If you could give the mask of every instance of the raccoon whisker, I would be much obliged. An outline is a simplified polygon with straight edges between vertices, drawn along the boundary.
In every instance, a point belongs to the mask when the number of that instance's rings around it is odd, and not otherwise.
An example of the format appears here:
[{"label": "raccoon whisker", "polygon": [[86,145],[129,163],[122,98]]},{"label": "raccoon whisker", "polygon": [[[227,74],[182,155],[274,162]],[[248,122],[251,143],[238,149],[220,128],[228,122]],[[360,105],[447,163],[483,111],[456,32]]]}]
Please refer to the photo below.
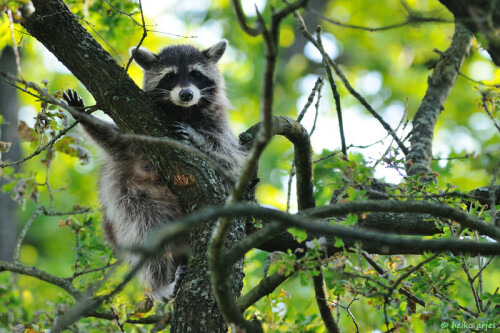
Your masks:
[{"label": "raccoon whisker", "polygon": [[203,99],[207,101],[207,102],[211,102],[211,103],[216,101],[216,100],[215,96],[211,95],[201,95],[201,98],[199,99]]},{"label": "raccoon whisker", "polygon": [[159,95],[164,96],[170,96],[171,92],[171,91],[163,89],[155,89],[151,94],[152,97]]},{"label": "raccoon whisker", "polygon": [[216,86],[207,86],[209,87],[205,87],[199,90],[200,92],[204,92],[208,90],[210,90],[216,88]]},{"label": "raccoon whisker", "polygon": [[204,87],[200,89],[200,91],[208,89],[216,88],[218,86],[214,85],[209,86],[205,87]]}]

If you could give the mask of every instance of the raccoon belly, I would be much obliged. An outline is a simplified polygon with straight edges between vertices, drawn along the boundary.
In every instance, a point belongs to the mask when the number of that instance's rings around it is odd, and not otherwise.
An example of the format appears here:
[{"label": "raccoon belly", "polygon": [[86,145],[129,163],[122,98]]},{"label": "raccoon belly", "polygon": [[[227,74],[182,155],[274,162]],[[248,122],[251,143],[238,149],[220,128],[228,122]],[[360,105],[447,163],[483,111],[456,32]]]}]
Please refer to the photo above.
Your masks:
[{"label": "raccoon belly", "polygon": [[[178,200],[165,185],[160,182],[157,174],[142,167],[138,172],[131,172],[124,177],[118,171],[116,166],[112,164],[105,164],[102,169],[102,173],[99,183],[101,204],[103,211],[103,228],[107,238],[117,250],[143,243],[151,230],[159,227],[180,216],[181,212]],[[176,273],[179,266],[185,262],[184,258],[178,258],[172,255],[171,250],[187,245],[184,238],[171,243],[165,248],[165,252],[148,261],[140,272],[139,277],[151,290],[155,298],[163,300],[171,299],[176,289]],[[131,265],[136,265],[141,259],[140,255],[125,253],[123,258]],[[136,164],[141,165],[144,161],[139,159]],[[133,167],[127,171],[133,171]]]}]

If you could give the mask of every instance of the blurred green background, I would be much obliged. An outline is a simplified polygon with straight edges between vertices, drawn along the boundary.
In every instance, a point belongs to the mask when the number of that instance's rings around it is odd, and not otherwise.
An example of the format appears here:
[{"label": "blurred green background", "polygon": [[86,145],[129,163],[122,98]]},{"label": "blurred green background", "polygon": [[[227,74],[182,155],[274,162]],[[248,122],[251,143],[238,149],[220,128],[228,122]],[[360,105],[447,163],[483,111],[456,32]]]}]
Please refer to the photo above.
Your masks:
[{"label": "blurred green background", "polygon": [[[323,40],[329,53],[340,65],[350,82],[394,128],[403,122],[397,134],[404,138],[411,129],[410,121],[418,107],[427,87],[427,78],[432,72],[432,64],[440,57],[434,50],[444,51],[449,46],[454,29],[453,23],[429,22],[374,32],[335,25],[322,19],[322,15],[343,23],[368,27],[380,27],[406,21],[410,9],[412,15],[438,18],[450,22],[454,17],[436,0],[406,0],[407,9],[399,0],[369,1],[332,1],[312,1],[307,11],[302,11],[311,32],[319,23],[324,28]],[[229,47],[219,65],[226,80],[228,96],[234,107],[230,119],[235,135],[258,122],[263,68],[265,59],[262,38],[247,36],[239,27],[229,0],[162,1],[142,0],[142,6],[149,31],[143,45],[154,52],[171,43],[192,43],[202,48],[208,47],[225,37],[229,42]],[[449,183],[466,192],[480,186],[488,186],[494,169],[500,157],[499,133],[480,105],[481,91],[497,95],[499,90],[473,81],[496,84],[500,83],[500,70],[494,66],[476,40],[473,48],[462,69],[463,76],[459,76],[437,124],[434,145],[434,157],[446,158],[468,156],[462,159],[433,161],[433,167],[439,174],[438,183],[442,189]],[[98,171],[98,152],[91,144],[84,145],[94,156],[83,166],[80,159],[58,152],[49,171],[57,211],[69,211],[76,204],[95,208],[92,213],[73,217],[73,227],[64,223],[65,217],[40,217],[33,224],[21,248],[20,261],[62,277],[71,276],[75,267],[75,225],[84,225],[79,236],[80,266],[98,267],[108,263],[110,252],[103,244],[95,182]],[[318,76],[326,74],[317,54],[299,32],[292,16],[282,23],[273,114],[297,118]],[[322,331],[310,282],[301,273],[249,311],[265,318],[269,332]],[[122,66],[129,60],[128,49],[138,44],[144,31],[132,19],[115,11],[105,1],[65,1],[86,28]],[[350,154],[370,169],[384,156],[398,158],[402,157],[388,149],[392,144],[385,131],[347,91],[339,81],[346,139]],[[22,53],[22,68],[25,80],[40,83],[45,79],[50,93],[73,87],[90,106],[94,101],[77,79],[38,42],[26,34],[20,25],[16,25],[15,38]],[[0,309],[17,305],[16,318],[32,319],[38,309],[54,309],[69,299],[57,288],[30,278],[0,274]],[[293,153],[291,143],[276,136],[266,150],[259,166],[260,184],[256,192],[260,203],[282,209],[286,208],[287,184]],[[340,149],[337,117],[330,88],[326,82],[322,89],[315,132],[311,138],[316,158]],[[385,328],[383,312],[372,308],[373,303],[364,299],[354,303],[351,309],[362,332]],[[267,254],[255,250],[247,258],[245,292],[262,277]],[[40,184],[45,183],[46,173],[42,154],[22,165],[21,176]],[[19,92],[20,105],[19,118],[32,127],[41,104],[33,97]],[[335,169],[316,176],[318,205],[327,203],[333,191]],[[38,204],[28,198],[18,209],[19,230],[39,204],[49,205],[49,195],[42,185]],[[270,6],[283,7],[281,1],[241,1],[250,21],[256,21],[254,2],[266,20],[270,15]],[[450,279],[459,279],[454,293],[460,303],[473,304],[471,296],[458,288],[466,288],[464,275],[443,263],[442,269]],[[371,172],[377,177],[397,184],[405,173],[382,161]],[[137,1],[112,0],[111,4],[140,22]],[[8,19],[4,14],[0,19],[0,48],[12,44]],[[118,303],[138,302],[143,294],[135,281],[126,291]],[[500,275],[498,268],[484,278],[485,289],[492,293]],[[143,74],[137,65],[132,64],[128,72],[141,87]],[[313,126],[315,112],[313,104],[302,122],[309,131]],[[352,322],[341,310],[341,325],[347,333],[354,329]],[[410,318],[415,332],[424,331],[425,323],[417,316]],[[327,271],[327,285],[333,289],[340,276]],[[36,149],[36,144],[24,142],[22,146],[24,156]],[[81,278],[82,286],[94,278]],[[381,141],[368,148],[355,148]],[[349,260],[355,262],[357,257],[353,254]],[[17,287],[9,287],[14,279]],[[9,160],[8,152],[2,159]]]}]

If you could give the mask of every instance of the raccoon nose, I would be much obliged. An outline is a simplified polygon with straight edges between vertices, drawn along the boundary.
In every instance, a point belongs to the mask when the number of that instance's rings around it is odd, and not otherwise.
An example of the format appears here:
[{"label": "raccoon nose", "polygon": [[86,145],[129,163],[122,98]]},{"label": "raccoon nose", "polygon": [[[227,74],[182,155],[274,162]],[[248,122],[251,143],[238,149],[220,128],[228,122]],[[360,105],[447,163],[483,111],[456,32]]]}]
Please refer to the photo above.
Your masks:
[{"label": "raccoon nose", "polygon": [[194,96],[193,91],[189,89],[182,89],[181,91],[180,89],[179,96],[180,100],[184,102],[188,102],[192,100]]}]

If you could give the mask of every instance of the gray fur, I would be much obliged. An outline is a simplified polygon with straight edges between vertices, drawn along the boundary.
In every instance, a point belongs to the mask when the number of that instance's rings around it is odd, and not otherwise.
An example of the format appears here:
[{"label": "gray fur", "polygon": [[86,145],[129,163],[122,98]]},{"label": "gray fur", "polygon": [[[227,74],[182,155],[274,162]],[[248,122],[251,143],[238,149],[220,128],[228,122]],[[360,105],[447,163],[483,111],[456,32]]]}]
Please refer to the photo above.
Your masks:
[{"label": "gray fur", "polygon": [[[85,130],[104,151],[104,158],[99,181],[99,192],[103,213],[103,226],[107,239],[118,249],[143,242],[150,231],[182,215],[182,211],[178,200],[154,170],[145,156],[134,145],[124,144],[112,132],[120,130],[113,124],[98,126],[85,122],[82,117],[82,124]],[[144,90],[154,94],[156,87],[165,75],[172,71],[183,69],[175,64],[177,54],[185,58],[181,62],[193,62],[187,70],[196,69],[215,83],[215,88],[207,104],[202,107],[196,105],[183,108],[176,105],[169,106],[172,101],[170,94],[166,93],[159,102],[163,112],[172,113],[177,112],[172,122],[172,130],[182,139],[188,139],[198,148],[218,162],[232,178],[238,177],[244,158],[244,154],[229,127],[228,116],[230,104],[226,97],[224,80],[216,65],[225,50],[227,42],[223,41],[210,48],[201,51],[190,45],[180,45],[166,48],[156,55],[146,49],[139,49],[135,54],[135,60],[144,70]],[[164,253],[149,261],[140,273],[140,278],[150,290],[153,297],[160,300],[169,300],[175,297],[187,258],[178,257],[171,251],[188,245],[187,238],[182,238],[167,246]],[[77,98],[69,92],[64,96],[70,105],[81,106]],[[138,255],[129,255],[126,259],[131,265],[141,260]]]}]

